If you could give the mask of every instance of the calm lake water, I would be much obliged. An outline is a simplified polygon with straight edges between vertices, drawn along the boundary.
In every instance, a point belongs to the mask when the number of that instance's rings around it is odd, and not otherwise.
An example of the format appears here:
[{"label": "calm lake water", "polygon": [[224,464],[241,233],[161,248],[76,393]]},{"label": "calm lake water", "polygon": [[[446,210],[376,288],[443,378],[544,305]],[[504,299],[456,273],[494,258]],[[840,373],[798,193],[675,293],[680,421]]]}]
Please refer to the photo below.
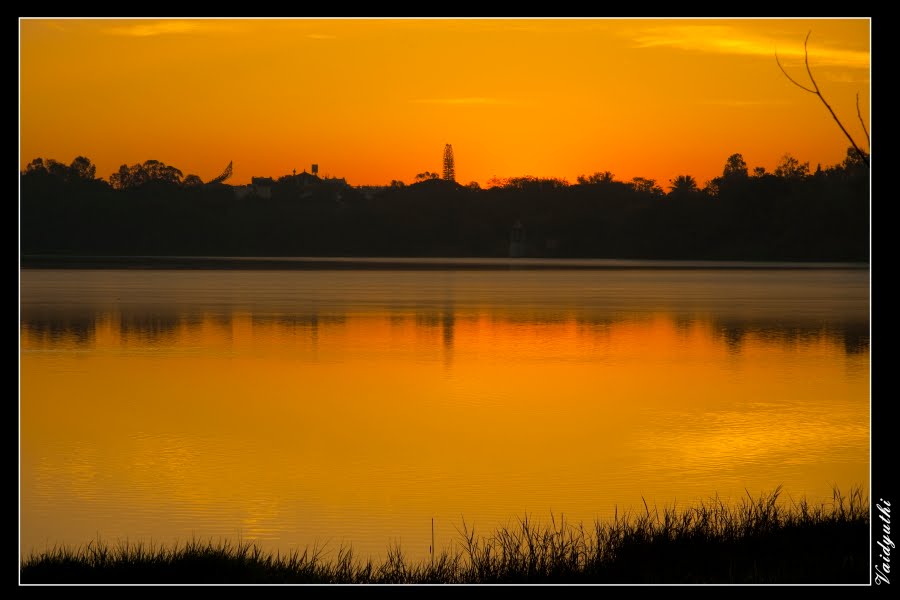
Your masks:
[{"label": "calm lake water", "polygon": [[869,486],[869,273],[865,269],[755,270],[294,270],[290,271],[164,270],[21,270],[20,459],[20,547],[25,554],[57,545],[143,540],[169,544],[194,537],[254,541],[269,549],[352,545],[358,555],[381,559],[395,543],[414,559],[427,558],[433,517],[438,548],[451,547],[464,521],[483,533],[527,515],[545,523],[552,515],[586,523],[647,503],[684,505],[716,495],[730,502],[784,485],[785,497],[830,501],[833,487]]}]

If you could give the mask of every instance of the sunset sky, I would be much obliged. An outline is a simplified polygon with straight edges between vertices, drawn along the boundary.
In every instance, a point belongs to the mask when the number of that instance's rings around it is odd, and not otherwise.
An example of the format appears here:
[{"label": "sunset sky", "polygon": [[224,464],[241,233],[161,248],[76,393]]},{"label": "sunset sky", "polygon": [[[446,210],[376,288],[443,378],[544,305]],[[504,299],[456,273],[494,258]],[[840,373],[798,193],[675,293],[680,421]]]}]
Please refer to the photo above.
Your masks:
[{"label": "sunset sky", "polygon": [[810,29],[809,62],[822,92],[858,143],[867,148],[854,103],[857,92],[865,125],[870,128],[870,23],[869,19],[785,20],[57,20],[20,20],[20,168],[38,156],[68,163],[78,155],[90,157],[105,180],[122,164],[157,159],[208,181],[234,162],[233,184],[248,183],[251,176],[279,176],[319,165],[321,175],[344,177],[352,185],[385,185],[395,178],[410,183],[422,170],[440,171],[444,144],[452,143],[460,183],[526,175],[567,178],[608,170],[625,182],[636,176],[652,178],[665,187],[676,175],[692,174],[701,184],[720,173],[728,155],[742,153],[750,168],[762,166],[771,171],[785,153],[824,167],[842,161],[849,143],[818,99],[789,83],[775,62],[776,49],[789,73],[804,84],[803,41]]}]

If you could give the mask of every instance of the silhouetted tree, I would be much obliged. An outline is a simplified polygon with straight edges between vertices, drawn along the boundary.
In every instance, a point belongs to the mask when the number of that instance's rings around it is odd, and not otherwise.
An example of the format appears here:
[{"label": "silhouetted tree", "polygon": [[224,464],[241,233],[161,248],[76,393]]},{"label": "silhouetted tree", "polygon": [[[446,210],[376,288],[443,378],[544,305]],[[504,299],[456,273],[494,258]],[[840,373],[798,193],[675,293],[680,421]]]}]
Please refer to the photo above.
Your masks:
[{"label": "silhouetted tree", "polygon": [[174,167],[166,165],[160,161],[154,160],[148,160],[144,162],[143,168],[147,173],[149,181],[153,181],[174,184],[180,184],[183,176],[182,172],[178,169]]},{"label": "silhouetted tree", "polygon": [[529,190],[539,190],[563,188],[568,186],[568,182],[562,178],[544,178],[532,176],[521,176],[498,180],[494,179],[491,181],[499,181],[499,187],[506,189]]},{"label": "silhouetted tree", "polygon": [[[238,196],[230,185],[199,185],[199,178],[190,174],[174,186],[181,173],[156,161],[121,168],[114,176],[115,191],[101,179],[85,182],[76,172],[89,176],[91,167],[83,160],[71,165],[37,158],[25,167],[21,176],[20,241],[23,255],[63,253],[135,255],[178,254],[182,255],[311,256],[508,256],[510,227],[518,220],[528,227],[528,253],[532,256],[774,260],[867,260],[869,249],[869,172],[853,149],[840,164],[824,167],[818,177],[779,178],[758,167],[752,177],[716,178],[701,192],[695,179],[685,174],[673,179],[668,201],[656,200],[662,189],[648,178],[569,186],[565,180],[528,176],[489,180],[485,190],[431,178],[408,186],[397,180],[383,192],[340,189],[307,173],[281,179],[252,178],[253,185],[271,188],[271,201],[254,201]],[[778,173],[804,171],[796,159]],[[715,202],[707,201],[715,183],[721,186]]]},{"label": "silhouetted tree", "polygon": [[610,183],[614,181],[614,174],[609,171],[605,171],[601,172],[596,172],[588,176],[579,175],[576,180],[578,184],[584,185],[589,184]]},{"label": "silhouetted tree", "polygon": [[34,159],[26,165],[25,172],[27,174],[47,174],[47,169],[43,158],[39,157]]},{"label": "silhouetted tree", "polygon": [[694,177],[690,175],[680,175],[670,181],[670,189],[672,193],[690,193],[699,191],[698,185]]},{"label": "silhouetted tree", "polygon": [[124,190],[137,188],[150,183],[177,185],[181,184],[182,173],[179,169],[166,165],[160,161],[154,160],[148,160],[141,164],[136,164],[129,167],[123,164],[118,171],[110,176],[110,184],[116,189]]},{"label": "silhouetted tree", "polygon": [[83,156],[78,156],[68,166],[53,159],[45,160],[39,157],[33,160],[26,166],[25,175],[53,178],[60,182],[89,182],[95,180],[96,168],[89,159]]},{"label": "silhouetted tree", "polygon": [[740,153],[735,153],[728,157],[724,166],[722,175],[714,178],[706,182],[703,190],[708,196],[718,197],[723,191],[727,192],[731,192],[745,188],[745,184],[748,178],[748,170],[747,165]]},{"label": "silhouetted tree", "polygon": [[857,178],[868,179],[868,168],[862,158],[852,146],[847,148],[846,154],[844,159],[841,163],[828,167],[821,172],[826,177],[843,179],[852,178]]},{"label": "silhouetted tree", "polygon": [[776,176],[788,179],[797,179],[805,177],[809,175],[809,162],[803,163],[788,153],[784,155],[779,163],[776,167],[775,172]]},{"label": "silhouetted tree", "polygon": [[640,177],[634,177],[629,185],[637,192],[650,194],[653,195],[663,195],[664,191],[656,184],[656,180]]},{"label": "silhouetted tree", "polygon": [[63,181],[67,179],[69,174],[69,168],[65,164],[52,159],[36,158],[26,166],[26,174],[30,174],[38,176],[48,176]]},{"label": "silhouetted tree", "polygon": [[856,169],[868,166],[867,157],[857,149],[850,146],[847,150],[845,158],[841,165],[847,170]]},{"label": "silhouetted tree", "polygon": [[96,168],[89,159],[83,156],[78,156],[71,162],[69,169],[70,176],[75,179],[85,181],[90,181],[95,179],[96,172]]},{"label": "silhouetted tree", "polygon": [[723,185],[724,181],[724,177],[717,177],[710,180],[706,181],[702,190],[706,195],[713,197],[718,197]]},{"label": "silhouetted tree", "polygon": [[748,175],[748,170],[747,165],[740,153],[735,153],[728,157],[723,172],[723,177],[727,179],[730,178],[746,178]]},{"label": "silhouetted tree", "polygon": [[415,181],[418,182],[433,179],[440,179],[440,174],[428,171],[422,173],[418,173],[415,177]]}]

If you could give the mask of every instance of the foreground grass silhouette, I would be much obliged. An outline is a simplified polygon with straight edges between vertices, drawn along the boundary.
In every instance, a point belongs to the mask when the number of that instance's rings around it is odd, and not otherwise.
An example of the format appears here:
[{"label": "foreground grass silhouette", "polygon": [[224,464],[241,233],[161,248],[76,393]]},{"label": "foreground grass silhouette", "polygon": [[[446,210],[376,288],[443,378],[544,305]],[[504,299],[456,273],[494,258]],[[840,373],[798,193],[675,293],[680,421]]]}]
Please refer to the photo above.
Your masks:
[{"label": "foreground grass silhouette", "polygon": [[733,507],[716,498],[687,509],[663,508],[622,515],[588,528],[552,518],[548,525],[537,525],[527,517],[510,526],[481,537],[463,523],[461,550],[436,555],[433,562],[410,563],[399,548],[389,549],[386,560],[380,564],[358,560],[349,548],[338,549],[336,557],[327,559],[315,549],[285,555],[265,552],[253,544],[193,540],[171,548],[125,542],[112,546],[93,542],[81,548],[56,548],[24,558],[20,573],[21,583],[301,583],[740,583],[869,583],[869,506],[860,489],[853,489],[847,498],[835,490],[833,503],[813,507],[805,500],[789,504],[779,501],[781,487],[756,499],[749,496]]}]

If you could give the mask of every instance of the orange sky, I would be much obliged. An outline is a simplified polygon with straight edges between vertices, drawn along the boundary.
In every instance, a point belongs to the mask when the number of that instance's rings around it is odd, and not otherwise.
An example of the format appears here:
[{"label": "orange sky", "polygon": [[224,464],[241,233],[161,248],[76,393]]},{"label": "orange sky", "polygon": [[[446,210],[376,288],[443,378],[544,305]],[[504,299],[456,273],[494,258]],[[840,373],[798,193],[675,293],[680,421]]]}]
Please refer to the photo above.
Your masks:
[{"label": "orange sky", "polygon": [[248,183],[251,176],[279,176],[320,164],[320,174],[346,178],[351,185],[384,185],[396,178],[410,183],[419,171],[440,171],[444,144],[454,144],[457,181],[486,183],[491,178],[527,175],[562,177],[574,183],[577,175],[609,170],[620,180],[649,176],[665,187],[676,175],[691,174],[702,183],[720,173],[728,155],[740,151],[750,167],[773,169],[784,153],[823,167],[841,161],[849,144],[819,100],[789,83],[774,62],[775,49],[792,75],[803,82],[803,39],[810,29],[810,62],[819,86],[858,144],[866,145],[854,103],[858,91],[863,118],[869,128],[869,19],[785,20],[20,20],[20,167],[39,156],[69,163],[77,154],[90,157],[105,180],[121,165],[156,159],[209,180],[234,161],[233,184]]}]

